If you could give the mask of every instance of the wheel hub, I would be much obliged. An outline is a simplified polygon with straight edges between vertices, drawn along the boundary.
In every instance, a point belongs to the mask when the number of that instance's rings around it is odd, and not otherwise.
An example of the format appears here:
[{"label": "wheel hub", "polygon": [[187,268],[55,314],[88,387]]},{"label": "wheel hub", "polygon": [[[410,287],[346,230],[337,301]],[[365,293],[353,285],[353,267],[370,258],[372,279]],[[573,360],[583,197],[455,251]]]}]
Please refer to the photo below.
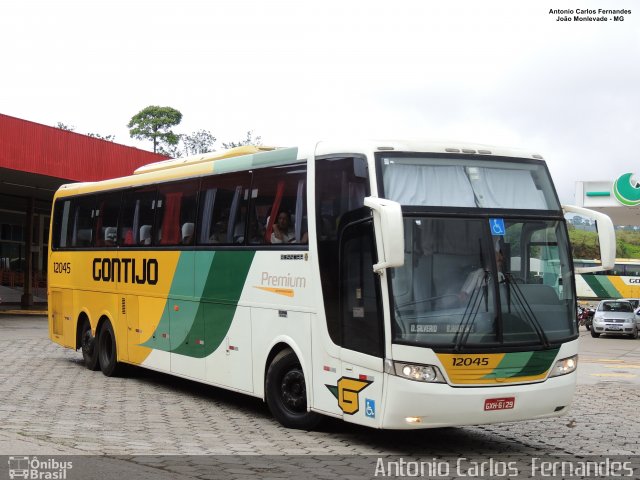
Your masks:
[{"label": "wheel hub", "polygon": [[281,385],[281,392],[284,405],[291,410],[299,412],[306,411],[306,389],[303,372],[299,370],[291,370],[284,375]]},{"label": "wheel hub", "polygon": [[87,329],[84,333],[82,337],[82,351],[91,356],[95,347],[95,339],[91,333],[91,330]]}]

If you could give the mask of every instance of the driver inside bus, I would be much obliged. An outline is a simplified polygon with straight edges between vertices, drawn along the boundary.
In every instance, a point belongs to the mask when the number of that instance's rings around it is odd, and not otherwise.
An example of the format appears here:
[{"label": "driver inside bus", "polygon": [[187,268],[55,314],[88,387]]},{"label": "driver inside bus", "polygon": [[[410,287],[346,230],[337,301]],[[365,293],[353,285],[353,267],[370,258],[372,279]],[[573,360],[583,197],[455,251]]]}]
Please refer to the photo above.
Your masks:
[{"label": "driver inside bus", "polygon": [[[486,281],[491,272],[487,271],[482,268],[478,268],[469,273],[458,294],[458,298],[461,304],[467,304],[477,289],[487,285]],[[504,256],[500,248],[499,244],[496,244],[496,249],[495,256],[499,282],[503,282],[505,280],[504,271]]]}]

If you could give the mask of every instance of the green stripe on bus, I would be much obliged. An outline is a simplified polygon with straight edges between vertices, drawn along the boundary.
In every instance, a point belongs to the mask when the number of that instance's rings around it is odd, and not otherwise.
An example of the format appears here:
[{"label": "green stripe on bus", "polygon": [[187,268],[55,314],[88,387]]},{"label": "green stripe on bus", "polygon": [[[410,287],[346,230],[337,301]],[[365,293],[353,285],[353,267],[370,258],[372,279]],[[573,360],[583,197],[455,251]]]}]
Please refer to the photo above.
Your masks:
[{"label": "green stripe on bus", "polygon": [[[190,276],[193,276],[195,252],[181,252],[173,277],[167,300],[161,319],[153,334],[142,346],[171,352],[171,345],[178,345],[183,343],[187,337],[197,316],[198,308],[198,302],[175,300],[174,297],[185,298],[192,297]],[[180,310],[180,320],[182,324],[179,328],[171,322],[171,309],[174,305],[178,305]],[[163,339],[157,332],[170,332],[170,340]],[[214,252],[208,252],[207,259],[209,266],[213,258]]]},{"label": "green stripe on bus", "polygon": [[213,163],[213,172],[217,174],[240,171],[246,171],[255,168],[259,168],[289,164],[294,163],[297,159],[298,148],[283,148],[264,152],[218,160]]},{"label": "green stripe on bus", "polygon": [[525,366],[534,352],[517,352],[515,353],[506,353],[503,358],[490,374],[485,375],[483,378],[489,379],[498,378],[510,378],[518,375],[524,364]]},{"label": "green stripe on bus", "polygon": [[558,354],[559,349],[531,352],[521,352],[507,353],[493,372],[483,377],[487,379],[496,378],[508,378],[540,375],[548,370]]},{"label": "green stripe on bus", "polygon": [[598,298],[619,298],[621,295],[608,278],[604,275],[594,275],[586,274],[582,276],[582,277]]},{"label": "green stripe on bus", "polygon": [[601,196],[609,196],[612,194],[608,191],[594,191],[590,192],[586,192],[586,196],[590,197]]},{"label": "green stripe on bus", "polygon": [[[215,351],[223,341],[228,332],[236,312],[238,302],[244,287],[245,282],[255,254],[251,251],[218,251],[213,257],[203,292],[203,300],[199,304],[196,314],[186,339],[170,351],[174,353],[200,358],[206,357]],[[204,346],[193,343],[196,338],[201,338],[204,342]],[[207,299],[215,299],[219,302],[211,302]]]},{"label": "green stripe on bus", "polygon": [[539,375],[545,372],[549,369],[556,358],[559,351],[559,348],[554,349],[534,352],[530,359],[520,372],[518,376],[532,376]]},{"label": "green stripe on bus", "polygon": [[[207,276],[203,287],[201,301],[184,301],[172,300],[171,296],[183,288],[183,279],[174,278],[168,300],[161,319],[153,335],[143,346],[198,358],[202,358],[209,355],[219,347],[230,328],[255,252],[249,251],[219,251],[217,252],[198,252],[196,259],[209,264]],[[194,252],[182,252],[175,275],[186,274],[190,267],[193,272]],[[174,303],[179,306],[179,321],[170,322],[172,307]],[[171,342],[158,339],[158,332],[170,332]],[[199,339],[202,343],[196,343]]]}]

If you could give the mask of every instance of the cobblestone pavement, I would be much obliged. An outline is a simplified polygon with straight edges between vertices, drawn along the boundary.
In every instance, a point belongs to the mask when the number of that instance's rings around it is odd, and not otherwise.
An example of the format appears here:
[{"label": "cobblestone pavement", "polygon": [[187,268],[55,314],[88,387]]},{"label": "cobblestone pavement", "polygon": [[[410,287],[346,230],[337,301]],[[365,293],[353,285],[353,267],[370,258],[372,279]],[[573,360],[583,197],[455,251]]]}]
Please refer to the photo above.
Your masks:
[{"label": "cobblestone pavement", "polygon": [[[28,329],[18,338],[3,336],[3,324],[0,319],[0,437],[15,439],[11,447],[0,454],[33,454],[29,451],[18,452],[22,442],[51,453],[95,454],[127,457],[127,461],[150,468],[168,469],[161,457],[145,457],[149,455],[254,455],[321,456],[332,455],[342,458],[353,455],[444,456],[479,455],[639,455],[639,430],[637,418],[640,401],[640,385],[617,380],[579,385],[573,408],[566,416],[548,420],[486,426],[403,432],[376,431],[329,419],[319,431],[307,432],[285,429],[274,420],[261,400],[142,369],[131,368],[125,378],[110,378],[83,368],[80,354],[53,344],[40,333]],[[180,472],[198,478],[211,478],[211,468],[199,471],[197,467],[182,463]],[[239,479],[249,474],[239,464],[231,468]],[[175,469],[182,462],[173,462]]]}]

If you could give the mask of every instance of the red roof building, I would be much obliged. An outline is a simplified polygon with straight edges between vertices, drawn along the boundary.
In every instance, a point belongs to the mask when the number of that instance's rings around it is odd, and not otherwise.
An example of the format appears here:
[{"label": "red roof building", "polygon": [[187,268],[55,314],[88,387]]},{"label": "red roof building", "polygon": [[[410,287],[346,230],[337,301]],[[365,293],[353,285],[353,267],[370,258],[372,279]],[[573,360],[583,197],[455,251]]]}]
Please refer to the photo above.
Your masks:
[{"label": "red roof building", "polygon": [[[12,287],[24,287],[23,307],[33,303],[30,285],[34,286],[34,291],[38,297],[46,296],[46,258],[51,202],[55,191],[61,184],[82,181],[94,181],[128,175],[140,166],[169,158],[162,155],[9,116],[0,114],[0,285]],[[27,258],[25,246],[31,240],[31,258]]]}]

